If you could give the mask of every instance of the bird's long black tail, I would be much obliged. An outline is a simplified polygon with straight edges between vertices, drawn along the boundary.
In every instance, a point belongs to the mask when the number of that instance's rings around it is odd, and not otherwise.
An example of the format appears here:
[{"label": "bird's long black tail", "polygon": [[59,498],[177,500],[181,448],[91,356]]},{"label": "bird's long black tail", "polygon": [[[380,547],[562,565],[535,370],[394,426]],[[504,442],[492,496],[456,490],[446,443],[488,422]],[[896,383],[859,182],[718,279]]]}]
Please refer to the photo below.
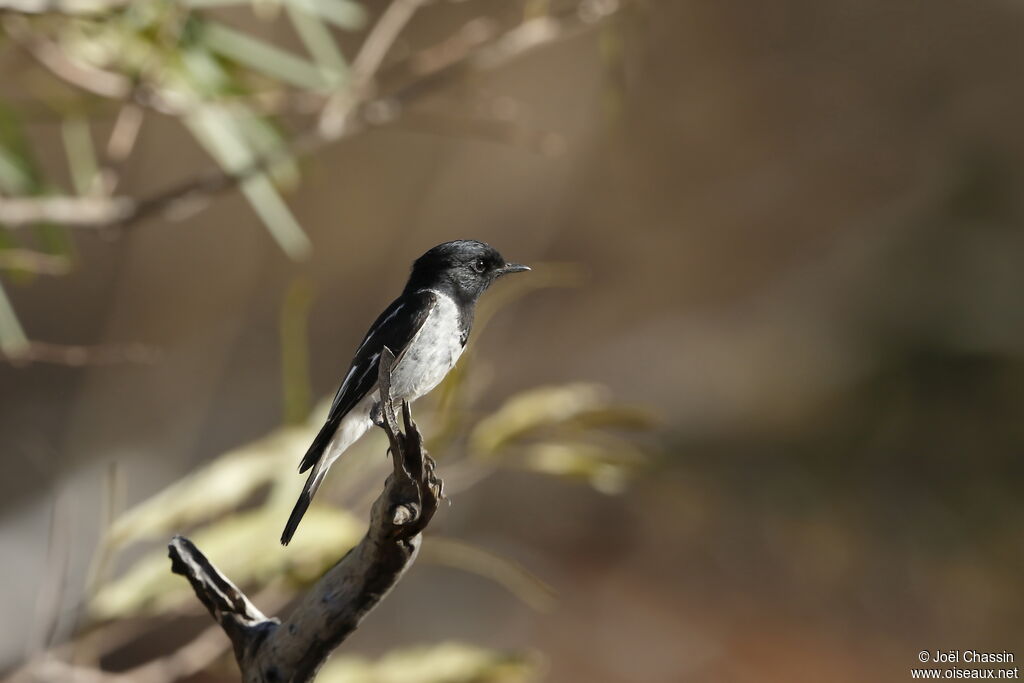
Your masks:
[{"label": "bird's long black tail", "polygon": [[297,528],[299,523],[308,509],[313,497],[323,481],[327,468],[314,467],[310,474],[296,503],[290,515],[280,540],[282,545],[288,545]]},{"label": "bird's long black tail", "polygon": [[339,427],[340,417],[328,420],[320,430],[301,461],[299,469],[300,474],[304,472],[318,463],[330,441]]}]

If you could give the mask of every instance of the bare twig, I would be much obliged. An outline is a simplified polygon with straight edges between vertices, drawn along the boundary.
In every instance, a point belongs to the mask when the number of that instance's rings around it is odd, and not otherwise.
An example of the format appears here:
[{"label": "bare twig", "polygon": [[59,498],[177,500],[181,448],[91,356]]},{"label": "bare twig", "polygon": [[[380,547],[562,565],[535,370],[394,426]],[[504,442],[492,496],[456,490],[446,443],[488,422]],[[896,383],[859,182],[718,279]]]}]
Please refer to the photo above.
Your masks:
[{"label": "bare twig", "polygon": [[126,102],[121,108],[116,118],[106,146],[105,153],[106,162],[101,172],[100,185],[103,194],[108,196],[113,193],[120,179],[120,174],[138,139],[144,116],[144,112],[141,106],[133,102]]},{"label": "bare twig", "polygon": [[129,197],[111,197],[46,196],[42,197],[0,197],[0,223],[10,227],[30,225],[41,222],[52,222],[74,227],[95,227],[113,224],[131,216],[136,205]]},{"label": "bare twig", "polygon": [[416,77],[432,73],[461,59],[472,50],[482,46],[500,35],[500,27],[497,22],[487,17],[479,17],[469,21],[453,34],[444,40],[411,55],[404,60],[381,73],[381,81],[387,81],[392,74],[406,72],[409,76]]},{"label": "bare twig", "polygon": [[173,571],[187,577],[198,597],[231,640],[244,682],[310,681],[331,652],[354,631],[363,618],[387,594],[415,559],[420,543],[420,535],[433,516],[442,493],[440,481],[433,474],[433,462],[423,449],[421,436],[413,422],[407,403],[402,406],[404,433],[399,430],[390,392],[390,375],[395,356],[386,348],[380,358],[379,384],[386,432],[391,446],[393,470],[372,509],[369,528],[364,538],[310,589],[284,623],[265,616],[184,537],[176,537],[168,547]]},{"label": "bare twig", "polygon": [[[131,81],[121,74],[105,70],[71,59],[61,47],[33,31],[30,23],[22,16],[3,16],[3,27],[6,33],[19,44],[42,65],[62,80],[87,92],[107,98],[122,99],[130,95],[132,91]],[[21,5],[55,5],[60,3],[33,2],[26,0]],[[24,7],[21,11],[28,12]]]},{"label": "bare twig", "polygon": [[385,9],[366,37],[352,63],[351,79],[347,87],[331,98],[324,107],[320,119],[320,133],[326,137],[337,136],[345,125],[345,119],[361,99],[366,99],[370,94],[372,83],[386,55],[418,9],[430,0],[394,0]]}]

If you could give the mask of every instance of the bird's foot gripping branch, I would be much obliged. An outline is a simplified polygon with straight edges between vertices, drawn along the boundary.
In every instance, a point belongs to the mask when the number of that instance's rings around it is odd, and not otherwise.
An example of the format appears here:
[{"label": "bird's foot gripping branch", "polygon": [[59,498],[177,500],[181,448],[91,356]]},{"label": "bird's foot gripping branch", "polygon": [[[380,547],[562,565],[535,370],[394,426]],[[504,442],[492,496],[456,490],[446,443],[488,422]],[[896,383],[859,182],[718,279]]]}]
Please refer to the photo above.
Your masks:
[{"label": "bird's foot gripping branch", "polygon": [[422,447],[422,438],[412,418],[407,402],[401,408],[404,431],[400,429],[391,397],[391,370],[395,356],[385,347],[380,359],[379,380],[384,429],[389,439],[394,468],[373,506],[368,531],[361,541],[318,580],[284,622],[264,616],[228,578],[222,575],[186,537],[175,537],[168,546],[173,572],[186,576],[199,598],[230,639],[245,683],[275,683],[310,681],[333,650],[354,631],[364,616],[385,596],[411,564],[417,554],[421,534],[433,516],[442,497],[442,482],[434,475],[434,462]]}]

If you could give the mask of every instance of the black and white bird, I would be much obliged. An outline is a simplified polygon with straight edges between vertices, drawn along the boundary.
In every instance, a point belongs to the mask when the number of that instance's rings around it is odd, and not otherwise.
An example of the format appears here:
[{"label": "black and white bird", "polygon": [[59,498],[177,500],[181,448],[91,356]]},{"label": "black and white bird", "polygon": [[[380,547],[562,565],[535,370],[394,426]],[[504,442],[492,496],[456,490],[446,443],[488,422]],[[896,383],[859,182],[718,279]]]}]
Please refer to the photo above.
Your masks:
[{"label": "black and white bird", "polygon": [[497,278],[506,274],[531,270],[527,266],[507,262],[496,249],[474,239],[445,242],[430,249],[414,262],[409,279],[403,291],[375,321],[357,349],[352,363],[333,400],[327,419],[300,463],[299,472],[311,471],[284,529],[280,542],[287,545],[332,464],[380,418],[379,395],[377,384],[379,360],[383,347],[387,346],[396,356],[392,372],[392,395],[395,400],[413,401],[435,388],[458,361],[467,342],[473,320],[477,299]]}]

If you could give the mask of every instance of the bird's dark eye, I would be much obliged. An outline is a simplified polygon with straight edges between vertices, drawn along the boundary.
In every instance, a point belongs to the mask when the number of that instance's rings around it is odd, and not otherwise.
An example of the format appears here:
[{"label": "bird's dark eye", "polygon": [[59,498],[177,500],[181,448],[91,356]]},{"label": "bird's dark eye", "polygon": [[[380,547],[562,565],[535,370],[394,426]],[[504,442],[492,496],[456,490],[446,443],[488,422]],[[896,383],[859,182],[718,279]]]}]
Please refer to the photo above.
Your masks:
[{"label": "bird's dark eye", "polygon": [[486,265],[483,259],[477,259],[473,264],[473,269],[478,273],[483,273],[486,269]]}]

